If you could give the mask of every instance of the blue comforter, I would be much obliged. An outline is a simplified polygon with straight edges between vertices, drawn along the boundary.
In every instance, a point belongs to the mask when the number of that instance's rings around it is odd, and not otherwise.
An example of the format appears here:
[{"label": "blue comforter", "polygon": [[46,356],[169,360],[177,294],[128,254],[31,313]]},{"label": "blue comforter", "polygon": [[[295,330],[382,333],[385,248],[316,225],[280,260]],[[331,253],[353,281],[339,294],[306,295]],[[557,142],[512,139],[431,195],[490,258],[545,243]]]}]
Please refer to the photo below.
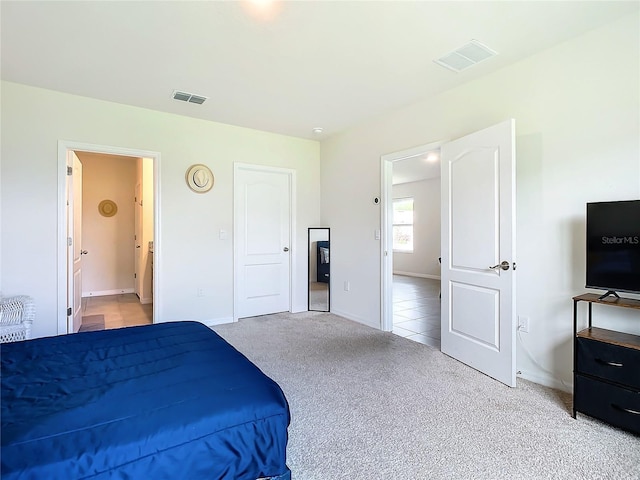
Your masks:
[{"label": "blue comforter", "polygon": [[155,325],[51,337],[1,345],[1,475],[3,480],[22,479],[215,479],[254,480],[261,477],[291,478],[285,463],[289,409],[280,387],[213,331],[197,322],[174,322]]}]

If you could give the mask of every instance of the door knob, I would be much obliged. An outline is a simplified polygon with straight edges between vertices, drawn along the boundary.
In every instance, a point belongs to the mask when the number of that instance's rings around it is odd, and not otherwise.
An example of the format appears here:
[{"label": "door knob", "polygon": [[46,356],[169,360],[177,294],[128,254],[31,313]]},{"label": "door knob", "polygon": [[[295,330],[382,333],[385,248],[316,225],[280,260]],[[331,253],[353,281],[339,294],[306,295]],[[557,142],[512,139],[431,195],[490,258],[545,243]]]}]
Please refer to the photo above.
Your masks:
[{"label": "door knob", "polygon": [[490,266],[489,269],[495,270],[499,268],[503,270],[508,270],[510,267],[510,263],[507,261],[503,261],[499,264],[494,266]]},{"label": "door knob", "polygon": [[83,255],[89,254],[88,253],[88,251],[86,250],[81,250],[80,254]]},{"label": "door knob", "polygon": [[141,248],[141,246],[140,245],[136,245],[136,248]]},{"label": "door knob", "polygon": [[284,252],[288,252],[289,250],[289,248],[288,247],[284,247],[283,250]]}]

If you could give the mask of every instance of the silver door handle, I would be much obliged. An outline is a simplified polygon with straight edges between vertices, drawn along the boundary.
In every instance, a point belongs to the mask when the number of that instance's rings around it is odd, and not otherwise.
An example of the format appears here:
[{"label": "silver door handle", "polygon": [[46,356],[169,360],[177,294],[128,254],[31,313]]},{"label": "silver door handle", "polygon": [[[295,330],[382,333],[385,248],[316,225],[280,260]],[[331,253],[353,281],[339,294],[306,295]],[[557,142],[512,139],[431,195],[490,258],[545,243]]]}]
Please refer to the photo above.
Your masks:
[{"label": "silver door handle", "polygon": [[89,254],[88,253],[88,251],[86,250],[81,250],[80,254],[83,255]]},{"label": "silver door handle", "polygon": [[508,270],[510,267],[510,263],[507,261],[502,261],[500,264],[488,267],[490,269],[495,270],[499,268],[500,268],[503,270]]},{"label": "silver door handle", "polygon": [[289,248],[288,247],[284,247],[283,250],[284,252],[288,252],[289,250]]}]

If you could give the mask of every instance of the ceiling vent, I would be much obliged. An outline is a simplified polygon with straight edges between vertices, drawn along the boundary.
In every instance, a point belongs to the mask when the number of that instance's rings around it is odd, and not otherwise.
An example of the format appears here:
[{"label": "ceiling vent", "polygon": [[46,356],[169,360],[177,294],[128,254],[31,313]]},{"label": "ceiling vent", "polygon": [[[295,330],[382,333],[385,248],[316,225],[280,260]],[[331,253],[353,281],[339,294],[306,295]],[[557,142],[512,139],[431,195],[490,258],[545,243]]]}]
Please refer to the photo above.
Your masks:
[{"label": "ceiling vent", "polygon": [[208,97],[203,96],[185,92],[174,90],[172,97],[173,99],[197,104],[203,104]]},{"label": "ceiling vent", "polygon": [[476,40],[471,40],[470,42],[459,48],[433,61],[434,62],[455,72],[459,72],[490,58],[498,53]]}]

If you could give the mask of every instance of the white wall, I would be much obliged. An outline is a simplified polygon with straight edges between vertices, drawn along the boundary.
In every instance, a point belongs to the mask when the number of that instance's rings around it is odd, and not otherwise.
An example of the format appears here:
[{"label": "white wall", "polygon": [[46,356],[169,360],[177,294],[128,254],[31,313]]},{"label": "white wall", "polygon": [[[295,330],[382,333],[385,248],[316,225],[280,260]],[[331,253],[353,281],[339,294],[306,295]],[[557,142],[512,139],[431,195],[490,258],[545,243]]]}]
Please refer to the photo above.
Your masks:
[{"label": "white wall", "polygon": [[[57,334],[57,313],[67,305],[57,305],[58,194],[57,148],[59,140],[159,152],[159,219],[160,237],[154,239],[161,256],[155,265],[162,280],[153,295],[163,298],[161,311],[154,312],[160,321],[192,319],[208,323],[233,320],[233,202],[232,190],[234,161],[295,169],[297,173],[297,226],[292,245],[296,268],[292,298],[294,311],[306,310],[307,268],[307,227],[319,224],[319,142],[273,134],[10,83],[3,81],[1,110],[2,202],[2,285],[4,294],[23,293],[35,297],[38,314],[33,328],[35,337]],[[215,187],[206,194],[193,193],[185,183],[185,170],[194,163],[205,163],[215,174]],[[228,232],[228,239],[218,238],[221,228]],[[198,289],[206,294],[198,298]]]},{"label": "white wall", "polygon": [[[82,296],[107,295],[118,293],[133,293],[134,286],[134,195],[136,176],[136,158],[98,155],[84,152],[76,152],[83,165],[82,238],[82,249],[89,253],[83,256],[82,265]],[[102,200],[113,200],[117,207],[117,213],[110,217],[102,216],[97,208]]]},{"label": "white wall", "polygon": [[[517,186],[517,313],[530,317],[530,333],[522,334],[517,353],[517,366],[526,378],[566,389],[572,382],[572,296],[584,292],[585,248],[584,219],[586,201],[640,198],[640,52],[639,17],[636,13],[531,57],[488,76],[368,122],[322,143],[322,191],[332,192],[322,196],[323,221],[332,227],[332,281],[336,285],[351,281],[351,292],[336,288],[332,293],[332,311],[377,328],[380,324],[380,243],[373,234],[380,226],[380,208],[370,200],[380,194],[380,155],[458,137],[511,118],[516,118]],[[637,312],[595,307],[594,311],[601,326],[614,326],[640,334]]]},{"label": "white wall", "polygon": [[440,177],[416,182],[412,182],[394,185],[392,191],[392,195],[394,199],[410,197],[414,197],[414,248],[412,253],[398,252],[393,252],[393,273],[430,278],[440,278],[440,265],[438,261],[440,254]]}]

